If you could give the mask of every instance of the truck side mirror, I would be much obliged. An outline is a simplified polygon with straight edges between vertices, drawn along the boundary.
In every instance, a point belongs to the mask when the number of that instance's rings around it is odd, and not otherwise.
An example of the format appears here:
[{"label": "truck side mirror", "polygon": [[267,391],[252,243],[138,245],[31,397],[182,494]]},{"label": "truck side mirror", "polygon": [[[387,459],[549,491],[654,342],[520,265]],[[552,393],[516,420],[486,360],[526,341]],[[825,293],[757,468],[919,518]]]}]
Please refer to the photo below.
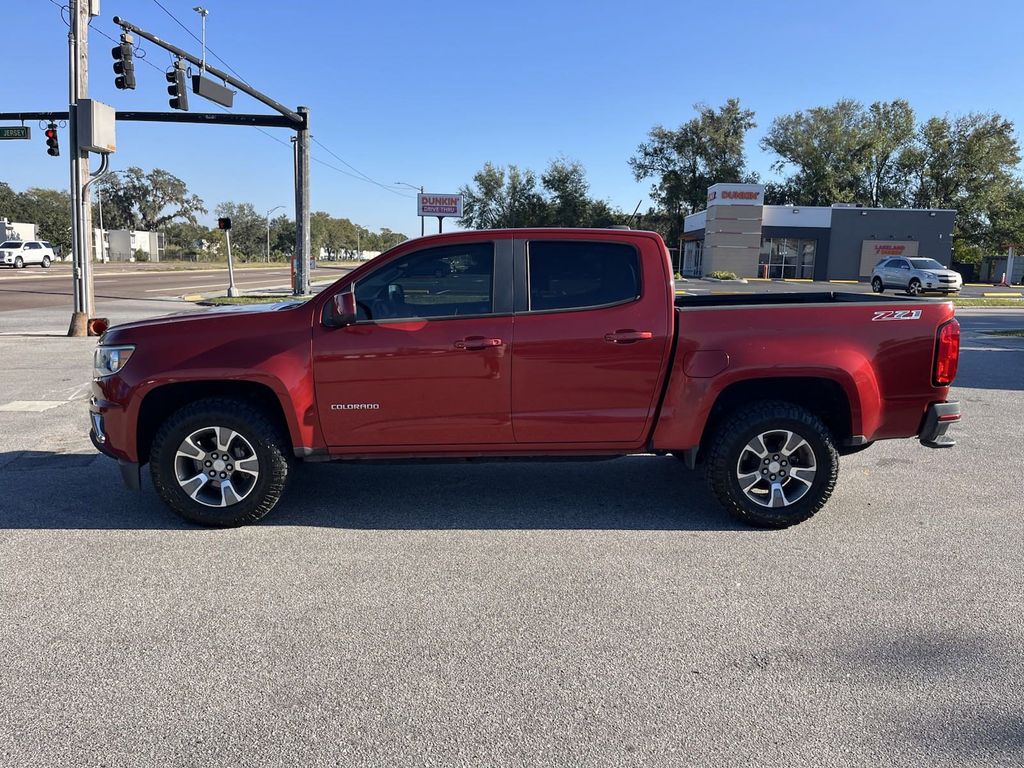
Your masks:
[{"label": "truck side mirror", "polygon": [[356,323],[357,307],[354,293],[351,289],[334,295],[330,306],[332,310],[331,317],[327,318],[327,324],[333,327],[344,327]]}]

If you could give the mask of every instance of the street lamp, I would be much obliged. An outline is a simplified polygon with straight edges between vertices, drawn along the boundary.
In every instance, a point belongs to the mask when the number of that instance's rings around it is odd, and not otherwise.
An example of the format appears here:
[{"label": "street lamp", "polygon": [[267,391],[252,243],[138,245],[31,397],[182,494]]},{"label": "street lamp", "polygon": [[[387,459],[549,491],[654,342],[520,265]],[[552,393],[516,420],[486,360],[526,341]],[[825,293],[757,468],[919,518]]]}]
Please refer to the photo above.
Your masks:
[{"label": "street lamp", "polygon": [[192,9],[201,16],[202,22],[202,41],[201,39],[202,49],[201,66],[200,70],[201,74],[205,74],[206,34],[206,19],[209,13],[207,9],[201,6],[197,6]]},{"label": "street lamp", "polygon": [[266,218],[266,258],[268,265],[270,261],[270,215],[275,211],[283,208],[286,206],[280,205],[267,211]]},{"label": "street lamp", "polygon": [[[417,190],[420,194],[424,194],[424,186],[417,186],[404,182],[399,181],[394,183],[397,186],[403,186],[408,187],[414,190]],[[420,215],[421,223],[421,237],[425,235],[424,222],[424,217]]]}]

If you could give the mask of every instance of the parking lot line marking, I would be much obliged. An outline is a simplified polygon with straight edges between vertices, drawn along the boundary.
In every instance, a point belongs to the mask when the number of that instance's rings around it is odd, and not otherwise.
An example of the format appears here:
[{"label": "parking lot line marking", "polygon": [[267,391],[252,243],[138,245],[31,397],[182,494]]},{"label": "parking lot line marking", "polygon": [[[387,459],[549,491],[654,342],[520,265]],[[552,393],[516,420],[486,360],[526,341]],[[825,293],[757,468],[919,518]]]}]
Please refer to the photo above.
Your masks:
[{"label": "parking lot line marking", "polygon": [[8,403],[0,405],[0,411],[7,412],[43,412],[63,405],[67,401],[12,401]]}]

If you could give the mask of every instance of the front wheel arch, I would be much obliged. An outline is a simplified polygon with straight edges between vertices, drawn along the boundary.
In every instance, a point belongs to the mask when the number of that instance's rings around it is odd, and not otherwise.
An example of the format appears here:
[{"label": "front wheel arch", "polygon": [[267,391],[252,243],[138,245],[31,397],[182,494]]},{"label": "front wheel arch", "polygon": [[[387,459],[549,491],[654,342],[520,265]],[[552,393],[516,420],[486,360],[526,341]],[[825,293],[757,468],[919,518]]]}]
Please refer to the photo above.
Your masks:
[{"label": "front wheel arch", "polygon": [[281,399],[269,385],[247,380],[193,380],[162,385],[147,392],[141,403],[136,421],[136,447],[139,464],[145,464],[149,460],[152,441],[161,424],[172,414],[182,407],[197,400],[215,397],[242,401],[250,404],[264,412],[281,434],[292,445],[295,437],[290,429]]}]

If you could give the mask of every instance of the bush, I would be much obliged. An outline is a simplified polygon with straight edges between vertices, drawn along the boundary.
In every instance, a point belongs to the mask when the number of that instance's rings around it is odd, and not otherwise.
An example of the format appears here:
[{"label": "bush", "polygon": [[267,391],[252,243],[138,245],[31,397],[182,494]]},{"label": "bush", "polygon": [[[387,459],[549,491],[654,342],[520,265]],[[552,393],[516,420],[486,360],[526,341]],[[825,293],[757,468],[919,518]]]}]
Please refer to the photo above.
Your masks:
[{"label": "bush", "polygon": [[724,280],[734,280],[738,279],[736,273],[729,271],[713,271],[707,276],[715,279]]},{"label": "bush", "polygon": [[141,248],[137,248],[135,251],[134,256],[136,262],[149,262],[149,254]]}]

